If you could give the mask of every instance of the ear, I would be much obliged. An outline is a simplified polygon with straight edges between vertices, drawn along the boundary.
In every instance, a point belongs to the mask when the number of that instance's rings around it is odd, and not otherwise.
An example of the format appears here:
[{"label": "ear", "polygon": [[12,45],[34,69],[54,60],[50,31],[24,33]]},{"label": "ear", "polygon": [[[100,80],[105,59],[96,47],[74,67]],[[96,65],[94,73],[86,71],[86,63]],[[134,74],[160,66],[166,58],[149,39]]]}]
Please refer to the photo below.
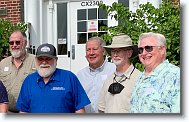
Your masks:
[{"label": "ear", "polygon": [[161,54],[164,55],[166,52],[166,47],[165,46],[161,46],[160,49],[159,49]]},{"label": "ear", "polygon": [[27,45],[27,40],[22,41],[24,42],[24,45],[22,46],[26,47]]},{"label": "ear", "polygon": [[129,59],[132,55],[133,51],[132,49],[131,49],[129,50],[127,50],[127,55]]}]

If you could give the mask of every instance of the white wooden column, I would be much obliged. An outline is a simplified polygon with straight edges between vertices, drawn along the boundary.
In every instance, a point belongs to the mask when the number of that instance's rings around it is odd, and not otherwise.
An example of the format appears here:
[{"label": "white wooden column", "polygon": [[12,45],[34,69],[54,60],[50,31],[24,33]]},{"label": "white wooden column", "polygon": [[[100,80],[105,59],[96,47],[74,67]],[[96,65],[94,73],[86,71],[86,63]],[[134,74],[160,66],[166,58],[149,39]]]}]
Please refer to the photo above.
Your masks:
[{"label": "white wooden column", "polygon": [[54,8],[53,1],[51,0],[49,0],[48,9],[48,11],[47,16],[48,14],[47,18],[48,22],[47,20],[48,26],[47,34],[48,34],[47,42],[53,44],[54,42],[53,38],[54,40],[53,36],[54,38],[54,33],[53,28],[54,30],[53,25],[53,18]]},{"label": "white wooden column", "polygon": [[29,39],[30,43],[28,44],[33,45],[35,45],[36,46],[40,44],[40,31],[39,26],[40,28],[39,24],[40,26],[39,19],[40,17],[39,12],[40,8],[39,10],[39,0],[25,0],[24,5],[24,16],[25,22],[30,23],[31,23],[30,32],[30,41]]}]

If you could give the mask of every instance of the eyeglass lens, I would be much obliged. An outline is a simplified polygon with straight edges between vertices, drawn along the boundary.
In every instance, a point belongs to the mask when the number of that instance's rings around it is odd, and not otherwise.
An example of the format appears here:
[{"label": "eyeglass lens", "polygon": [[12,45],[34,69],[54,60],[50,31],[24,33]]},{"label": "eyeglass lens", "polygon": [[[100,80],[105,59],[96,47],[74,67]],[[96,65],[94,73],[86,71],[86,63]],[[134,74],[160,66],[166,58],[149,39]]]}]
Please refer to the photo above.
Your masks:
[{"label": "eyeglass lens", "polygon": [[15,42],[16,45],[20,45],[20,41],[9,41],[10,46],[11,45],[14,45]]},{"label": "eyeglass lens", "polygon": [[148,52],[149,52],[153,51],[153,47],[155,46],[145,46],[144,48],[140,47],[138,49],[138,53],[141,54],[142,54],[144,49]]}]

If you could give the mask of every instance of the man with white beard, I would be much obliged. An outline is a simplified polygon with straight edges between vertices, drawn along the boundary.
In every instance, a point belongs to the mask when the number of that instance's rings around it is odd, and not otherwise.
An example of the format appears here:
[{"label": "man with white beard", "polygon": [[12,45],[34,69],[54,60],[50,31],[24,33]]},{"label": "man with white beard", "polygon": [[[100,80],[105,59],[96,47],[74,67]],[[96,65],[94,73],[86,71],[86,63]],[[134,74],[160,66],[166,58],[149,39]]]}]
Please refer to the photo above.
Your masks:
[{"label": "man with white beard", "polygon": [[46,43],[39,46],[36,53],[36,57],[35,59],[36,63],[37,71],[27,76],[24,81],[20,92],[16,107],[20,112],[35,113],[84,113],[85,111],[84,107],[89,104],[90,104],[90,101],[81,84],[76,75],[69,71],[61,69],[56,68],[58,57],[57,59],[56,48],[51,44]]},{"label": "man with white beard", "polygon": [[138,53],[137,47],[136,45],[132,45],[132,41],[130,37],[126,35],[116,35],[118,36],[114,36],[112,40],[112,44],[108,46],[104,46],[106,50],[111,56],[113,62],[116,66],[116,70],[113,75],[110,76],[104,83],[100,96],[98,104],[98,108],[100,112],[109,113],[128,113],[130,109],[130,100],[131,94],[135,84],[135,82],[141,72],[133,66],[133,65],[130,61],[130,59],[135,57]]},{"label": "man with white beard", "polygon": [[27,38],[25,33],[19,30],[17,30],[12,33],[9,38],[9,46],[11,54],[12,55],[4,59],[0,62],[0,79],[6,88],[8,93],[9,105],[9,112],[13,112],[15,113],[19,111],[16,108],[16,103],[21,86],[24,79],[27,75],[36,70],[35,65],[35,56],[26,52]]}]

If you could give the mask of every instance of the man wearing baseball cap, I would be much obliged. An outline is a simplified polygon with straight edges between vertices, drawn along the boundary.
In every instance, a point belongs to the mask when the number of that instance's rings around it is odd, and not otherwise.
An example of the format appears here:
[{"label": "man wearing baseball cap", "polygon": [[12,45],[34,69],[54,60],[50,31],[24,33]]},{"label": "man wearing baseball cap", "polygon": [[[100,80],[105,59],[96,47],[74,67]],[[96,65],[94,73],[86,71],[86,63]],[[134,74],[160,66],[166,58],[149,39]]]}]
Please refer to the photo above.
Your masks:
[{"label": "man wearing baseball cap", "polygon": [[36,53],[36,63],[37,71],[27,76],[23,83],[19,96],[17,103],[17,109],[21,111],[19,112],[38,113],[84,113],[85,111],[84,107],[89,104],[90,104],[90,101],[85,92],[76,75],[69,71],[61,69],[56,68],[58,57],[57,59],[56,48],[52,45],[47,43],[39,46]]},{"label": "man wearing baseball cap", "polygon": [[141,72],[137,69],[134,66],[130,61],[130,59],[136,57],[138,54],[137,46],[132,44],[132,40],[131,39],[128,35],[122,34],[123,35],[119,34],[121,35],[114,36],[112,40],[112,44],[108,46],[104,46],[107,52],[111,57],[113,62],[116,66],[116,70],[113,75],[108,78],[104,83],[100,96],[98,104],[98,108],[100,112],[109,113],[128,113],[130,108],[130,101],[131,93],[134,87],[135,83],[136,80]]}]

